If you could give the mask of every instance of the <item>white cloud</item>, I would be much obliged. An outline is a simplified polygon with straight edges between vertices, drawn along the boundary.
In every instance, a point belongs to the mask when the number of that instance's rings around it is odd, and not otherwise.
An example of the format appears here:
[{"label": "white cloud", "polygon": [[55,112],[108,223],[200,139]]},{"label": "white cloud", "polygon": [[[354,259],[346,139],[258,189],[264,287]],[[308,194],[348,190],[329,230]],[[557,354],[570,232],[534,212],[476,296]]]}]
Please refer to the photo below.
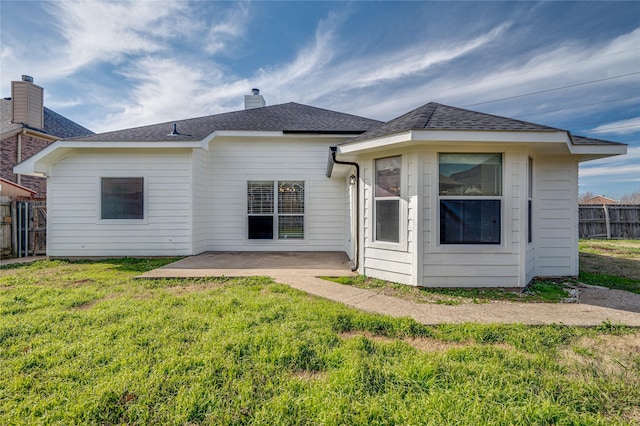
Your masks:
[{"label": "white cloud", "polygon": [[587,132],[594,133],[602,133],[618,135],[624,135],[636,133],[640,130],[640,116],[624,120],[617,121],[605,124],[592,129]]},{"label": "white cloud", "polygon": [[[381,116],[393,116],[397,103],[396,99],[400,98],[412,105],[417,106],[428,100],[434,100],[458,106],[500,99],[631,73],[638,71],[638,40],[640,33],[639,28],[602,46],[571,43],[561,44],[546,52],[530,57],[504,57],[503,62],[492,67],[478,67],[464,70],[464,76],[457,72],[447,73],[434,79],[424,80],[405,90],[396,90],[395,99],[389,97],[387,103],[375,105],[365,111]],[[571,89],[548,92],[541,96],[520,98],[513,102],[502,102],[491,105],[491,110],[511,116],[534,111],[544,103],[553,105],[553,109],[571,108],[585,99],[602,99],[614,93],[616,98],[628,95],[628,90],[612,90],[618,87],[636,87],[640,81],[640,76],[633,76],[579,87],[580,101],[576,100],[576,89]],[[430,99],[424,98],[427,93]]]},{"label": "white cloud", "polygon": [[249,8],[248,4],[240,3],[237,8],[233,8],[222,17],[218,16],[215,17],[215,22],[211,22],[210,27],[206,40],[206,51],[210,54],[214,54],[223,51],[228,45],[232,41],[243,36],[246,30],[249,20]]},{"label": "white cloud", "polygon": [[59,78],[72,74],[83,67],[96,62],[117,62],[122,60],[126,55],[155,52],[163,49],[162,38],[169,36],[168,30],[158,31],[163,27],[160,22],[178,12],[182,7],[180,2],[164,2],[160,3],[145,1],[117,2],[78,2],[67,1],[46,3],[60,33],[65,42],[61,49],[60,59],[50,58],[56,66],[51,72],[50,77]]},{"label": "white cloud", "polygon": [[640,146],[630,146],[626,155],[610,157],[598,160],[582,163],[579,170],[579,177],[581,181],[581,185],[590,183],[594,184],[606,182],[636,182],[640,181]]}]

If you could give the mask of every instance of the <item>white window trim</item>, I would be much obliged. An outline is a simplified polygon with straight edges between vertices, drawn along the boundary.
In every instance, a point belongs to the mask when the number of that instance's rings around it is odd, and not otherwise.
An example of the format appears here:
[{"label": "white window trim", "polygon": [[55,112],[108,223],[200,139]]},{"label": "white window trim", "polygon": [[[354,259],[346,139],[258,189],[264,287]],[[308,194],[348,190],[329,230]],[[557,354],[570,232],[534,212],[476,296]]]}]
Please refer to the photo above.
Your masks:
[{"label": "white window trim", "polygon": [[[433,193],[431,209],[435,212],[432,222],[432,234],[435,238],[432,250],[433,253],[442,253],[499,254],[511,252],[511,244],[509,236],[509,228],[507,222],[513,219],[510,216],[507,221],[506,213],[510,207],[507,202],[508,197],[507,190],[508,186],[505,181],[507,160],[508,157],[506,152],[480,151],[440,151],[436,153],[435,162],[435,184],[433,189]],[[460,200],[458,199],[471,200],[485,200],[496,199],[501,201],[500,206],[500,244],[441,244],[441,210],[440,201],[445,199]],[[439,162],[439,155],[442,153],[465,154],[500,154],[502,157],[501,163],[502,183],[502,195],[498,196],[471,196],[449,195],[444,196],[440,195]]]},{"label": "white window trim", "polygon": [[[534,231],[535,229],[534,212],[535,182],[534,175],[535,177],[535,160],[533,156],[529,155],[527,157],[527,198],[526,220],[525,219],[526,227],[527,245],[532,246],[534,242]],[[531,212],[529,212],[529,202],[531,205]],[[529,230],[529,222],[531,225],[531,230]]]},{"label": "white window trim", "polygon": [[[408,184],[407,180],[408,172],[408,161],[406,155],[399,154],[376,157],[371,160],[371,183],[370,188],[371,194],[369,204],[371,213],[369,218],[370,224],[368,231],[368,238],[370,242],[367,246],[372,248],[386,250],[404,252],[408,252],[408,195]],[[376,241],[376,198],[375,194],[376,176],[375,163],[377,159],[391,158],[392,157],[401,157],[400,186],[400,197],[381,197],[385,199],[399,199],[399,242]]]},{"label": "white window trim", "polygon": [[[309,201],[309,183],[306,179],[294,178],[273,178],[251,177],[245,179],[244,186],[243,202],[244,226],[244,241],[248,244],[308,244],[309,238],[309,225],[308,221]],[[269,239],[249,239],[248,218],[250,215],[248,212],[248,201],[247,197],[248,183],[254,181],[272,182],[274,189],[274,212],[271,214],[250,214],[258,216],[271,216],[273,221],[273,238]],[[282,214],[282,216],[303,216],[303,238],[291,238],[293,239],[278,238],[278,218],[280,215],[278,212],[278,182],[303,182],[304,186],[304,214]]]},{"label": "white window trim", "polygon": [[[138,225],[143,224],[148,224],[149,200],[149,189],[148,176],[143,175],[127,173],[125,174],[106,174],[98,176],[96,182],[97,205],[96,218],[96,223],[102,225],[130,225],[134,224]],[[102,178],[143,178],[143,219],[102,219]]]}]

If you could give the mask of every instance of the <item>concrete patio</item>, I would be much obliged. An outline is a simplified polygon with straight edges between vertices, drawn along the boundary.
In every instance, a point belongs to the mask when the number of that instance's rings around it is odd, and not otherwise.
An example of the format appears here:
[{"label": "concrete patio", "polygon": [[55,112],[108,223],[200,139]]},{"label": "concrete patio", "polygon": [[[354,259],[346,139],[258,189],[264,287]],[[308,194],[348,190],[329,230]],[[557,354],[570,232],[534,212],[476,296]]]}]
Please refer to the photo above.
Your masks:
[{"label": "concrete patio", "polygon": [[202,277],[283,276],[315,277],[320,276],[339,276],[356,275],[351,270],[351,264],[346,254],[342,252],[207,252],[196,256],[189,257],[143,274],[138,278],[185,278]]}]

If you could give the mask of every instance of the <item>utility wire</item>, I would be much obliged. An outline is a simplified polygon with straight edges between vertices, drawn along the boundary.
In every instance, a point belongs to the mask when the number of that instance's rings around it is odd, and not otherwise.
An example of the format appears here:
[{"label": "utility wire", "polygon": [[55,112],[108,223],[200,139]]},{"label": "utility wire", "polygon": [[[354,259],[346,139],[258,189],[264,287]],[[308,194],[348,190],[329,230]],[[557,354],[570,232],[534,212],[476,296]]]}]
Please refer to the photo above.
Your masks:
[{"label": "utility wire", "polygon": [[571,111],[591,106],[607,104],[607,103],[620,102],[633,99],[634,100],[639,100],[640,97],[635,95],[629,97],[612,99],[604,100],[599,101],[590,103],[582,103],[578,106],[561,108],[553,110],[548,110],[526,113],[521,116],[516,117],[522,120],[527,120],[526,116],[527,117],[543,115],[547,115],[553,113],[565,111]]},{"label": "utility wire", "polygon": [[523,94],[482,102],[464,105],[463,108],[468,107],[493,103],[501,101],[514,99],[544,93],[576,87],[607,81],[631,76],[640,74],[639,72],[632,73],[621,75],[585,82],[544,90]]},{"label": "utility wire", "polygon": [[591,132],[596,133],[606,133],[606,132],[611,130],[624,128],[635,127],[640,127],[640,123],[636,123],[636,124],[623,125],[610,127],[606,127],[601,129],[595,129],[591,130]]}]

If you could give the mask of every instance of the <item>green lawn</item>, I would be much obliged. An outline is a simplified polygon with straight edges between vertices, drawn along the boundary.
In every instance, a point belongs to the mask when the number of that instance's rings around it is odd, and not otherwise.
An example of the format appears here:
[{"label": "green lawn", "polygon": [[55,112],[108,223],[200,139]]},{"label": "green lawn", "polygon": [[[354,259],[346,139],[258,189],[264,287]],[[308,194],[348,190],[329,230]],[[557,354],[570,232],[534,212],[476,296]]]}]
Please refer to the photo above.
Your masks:
[{"label": "green lawn", "polygon": [[265,278],[206,280],[132,280],[134,275],[168,261],[126,259],[97,262],[42,261],[26,266],[0,269],[0,425],[136,424],[207,425],[231,424],[298,425],[430,424],[499,425],[627,424],[640,421],[640,331],[606,324],[594,329],[557,326],[486,325],[470,324],[426,327],[409,320],[368,314],[307,295]]},{"label": "green lawn", "polygon": [[584,239],[579,241],[580,259],[580,273],[579,280],[585,283],[634,292],[640,294],[640,240],[615,240],[593,239]]}]

